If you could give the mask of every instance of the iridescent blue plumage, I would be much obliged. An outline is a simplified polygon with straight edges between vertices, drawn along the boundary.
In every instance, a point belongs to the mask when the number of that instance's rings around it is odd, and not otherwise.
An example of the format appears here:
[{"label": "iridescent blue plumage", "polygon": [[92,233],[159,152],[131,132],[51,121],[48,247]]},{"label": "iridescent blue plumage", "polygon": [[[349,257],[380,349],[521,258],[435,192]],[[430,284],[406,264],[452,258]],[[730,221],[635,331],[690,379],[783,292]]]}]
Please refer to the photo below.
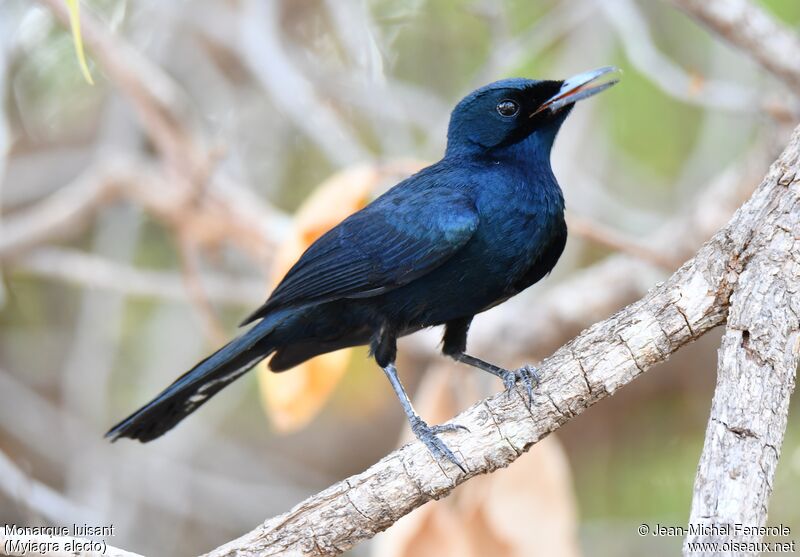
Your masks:
[{"label": "iridescent blue plumage", "polygon": [[584,98],[593,91],[585,85],[608,72],[607,68],[562,81],[504,80],[482,87],[461,100],[451,115],[446,152],[442,160],[408,178],[322,236],[298,260],[265,303],[245,320],[245,324],[257,321],[251,329],[190,370],[155,399],[109,432],[110,438],[126,437],[148,441],[163,434],[230,382],[271,354],[270,369],[284,371],[314,356],[348,346],[369,344],[375,359],[389,377],[416,434],[435,455],[459,463],[435,433],[457,429],[427,426],[413,411],[394,368],[397,338],[429,326],[445,325],[443,353],[499,376],[508,387],[521,380],[530,393],[535,377],[530,367],[511,372],[465,354],[467,331],[473,316],[515,295],[544,277],[554,267],[566,243],[563,195],[550,166],[550,153],[557,133],[573,106],[569,97]]}]

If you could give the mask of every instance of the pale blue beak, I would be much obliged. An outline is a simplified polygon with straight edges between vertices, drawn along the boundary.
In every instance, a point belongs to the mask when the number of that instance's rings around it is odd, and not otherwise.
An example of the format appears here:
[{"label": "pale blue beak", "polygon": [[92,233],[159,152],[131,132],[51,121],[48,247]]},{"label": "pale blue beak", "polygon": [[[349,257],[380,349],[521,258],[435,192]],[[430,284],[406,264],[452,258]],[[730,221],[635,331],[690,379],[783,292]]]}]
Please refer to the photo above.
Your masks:
[{"label": "pale blue beak", "polygon": [[582,100],[606,90],[618,82],[620,78],[616,77],[609,80],[606,76],[610,74],[618,74],[622,71],[612,66],[608,66],[588,71],[571,77],[564,81],[558,93],[543,103],[531,116],[537,114],[546,109],[555,112],[566,105]]}]

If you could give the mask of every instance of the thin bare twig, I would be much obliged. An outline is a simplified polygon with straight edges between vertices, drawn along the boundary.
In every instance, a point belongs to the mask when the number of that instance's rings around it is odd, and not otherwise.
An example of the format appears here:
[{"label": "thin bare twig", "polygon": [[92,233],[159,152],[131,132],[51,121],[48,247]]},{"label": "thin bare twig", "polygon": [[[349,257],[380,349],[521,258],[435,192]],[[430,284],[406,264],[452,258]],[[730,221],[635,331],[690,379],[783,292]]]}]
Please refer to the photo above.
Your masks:
[{"label": "thin bare twig", "polygon": [[199,255],[193,241],[180,232],[177,236],[178,248],[180,255],[182,275],[193,307],[202,324],[206,337],[220,346],[226,342],[227,336],[222,325],[215,312],[202,283],[199,259]]},{"label": "thin bare twig", "polygon": [[567,213],[567,221],[570,232],[591,242],[610,248],[615,251],[632,256],[670,271],[679,266],[682,261],[671,259],[644,243],[632,239],[611,228],[591,219],[576,215],[572,213]]},{"label": "thin bare twig", "polygon": [[[166,301],[190,302],[183,277],[173,272],[141,269],[80,251],[50,247],[40,247],[15,259],[12,268],[40,276],[64,281],[88,288],[122,293],[129,297],[151,298]],[[209,299],[217,303],[241,306],[251,306],[264,300],[264,279],[241,279],[231,276],[204,273],[199,279]]]},{"label": "thin bare twig", "polygon": [[194,242],[205,247],[214,247],[231,242],[260,262],[268,261],[272,247],[284,235],[275,228],[265,227],[263,222],[255,218],[236,197],[214,196],[199,205],[189,204],[147,162],[130,160],[123,157],[109,156],[87,169],[77,178],[47,198],[30,207],[7,216],[4,221],[3,233],[0,237],[0,260],[9,259],[44,243],[71,237],[83,230],[100,208],[121,198],[136,203],[168,226],[191,232]]},{"label": "thin bare twig", "polygon": [[574,1],[567,3],[558,3],[545,14],[540,17],[530,28],[513,37],[509,37],[499,40],[490,50],[490,58],[485,65],[471,80],[472,85],[477,88],[490,80],[502,77],[524,65],[528,61],[533,60],[545,50],[578,26],[587,21],[596,13],[600,5],[592,1]]},{"label": "thin bare twig", "polygon": [[43,243],[64,237],[81,230],[99,207],[107,202],[116,186],[130,176],[131,168],[128,164],[115,160],[101,163],[82,174],[71,183],[38,204],[5,218],[3,224],[3,232],[0,236],[0,260],[12,257]]},{"label": "thin bare twig", "polygon": [[295,125],[313,140],[334,164],[342,166],[370,159],[370,153],[363,147],[358,139],[344,124],[336,113],[320,101],[308,80],[292,66],[281,42],[280,10],[281,2],[248,1],[244,3],[241,18],[242,60],[247,64],[261,85],[291,118]]}]

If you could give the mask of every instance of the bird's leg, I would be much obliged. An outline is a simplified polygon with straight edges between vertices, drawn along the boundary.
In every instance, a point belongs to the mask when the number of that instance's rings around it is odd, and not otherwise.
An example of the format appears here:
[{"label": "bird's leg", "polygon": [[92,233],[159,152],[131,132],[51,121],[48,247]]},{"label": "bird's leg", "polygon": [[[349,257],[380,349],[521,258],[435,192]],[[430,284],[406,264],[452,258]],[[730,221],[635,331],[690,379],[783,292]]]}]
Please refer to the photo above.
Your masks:
[{"label": "bird's leg", "polygon": [[462,352],[458,352],[449,355],[455,360],[472,366],[492,374],[502,379],[503,383],[509,394],[514,387],[518,382],[522,383],[528,396],[528,402],[529,408],[533,403],[533,390],[534,386],[539,384],[541,378],[538,370],[534,366],[526,365],[515,370],[508,370],[497,366]]},{"label": "bird's leg", "polygon": [[406,414],[413,433],[418,439],[422,441],[435,458],[440,459],[446,458],[459,467],[466,474],[466,469],[449,448],[437,437],[438,433],[461,430],[469,431],[465,426],[450,424],[430,426],[417,415],[412,406],[409,398],[397,375],[397,371],[394,363],[389,363],[383,369],[391,384]]},{"label": "bird's leg", "polygon": [[517,382],[521,382],[525,388],[528,395],[529,407],[532,406],[533,396],[532,397],[534,382],[537,386],[540,381],[540,375],[535,367],[527,365],[515,370],[508,370],[494,365],[465,353],[467,340],[467,335],[472,318],[472,316],[452,320],[446,323],[442,351],[446,355],[451,357],[457,361],[467,364],[492,374],[502,379],[509,394]]}]

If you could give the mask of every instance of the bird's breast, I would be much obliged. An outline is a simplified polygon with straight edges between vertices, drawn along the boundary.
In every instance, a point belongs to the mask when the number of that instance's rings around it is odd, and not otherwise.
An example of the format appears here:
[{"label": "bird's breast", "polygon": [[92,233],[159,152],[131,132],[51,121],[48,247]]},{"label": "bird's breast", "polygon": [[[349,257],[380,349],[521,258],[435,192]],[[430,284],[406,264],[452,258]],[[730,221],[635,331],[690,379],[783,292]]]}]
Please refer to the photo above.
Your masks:
[{"label": "bird's breast", "polygon": [[477,205],[480,221],[479,232],[487,241],[491,242],[499,256],[523,257],[527,254],[534,254],[561,225],[564,219],[564,205],[560,189],[555,181],[543,177],[537,181],[534,177],[517,177],[513,180],[506,180],[500,185],[494,184],[480,195]]},{"label": "bird's breast", "polygon": [[563,222],[563,214],[554,214],[543,211],[537,212],[528,212],[523,210],[513,209],[500,214],[495,214],[485,222],[481,221],[480,239],[483,243],[488,259],[494,262],[497,271],[502,272],[510,281],[525,272],[548,246]]}]

